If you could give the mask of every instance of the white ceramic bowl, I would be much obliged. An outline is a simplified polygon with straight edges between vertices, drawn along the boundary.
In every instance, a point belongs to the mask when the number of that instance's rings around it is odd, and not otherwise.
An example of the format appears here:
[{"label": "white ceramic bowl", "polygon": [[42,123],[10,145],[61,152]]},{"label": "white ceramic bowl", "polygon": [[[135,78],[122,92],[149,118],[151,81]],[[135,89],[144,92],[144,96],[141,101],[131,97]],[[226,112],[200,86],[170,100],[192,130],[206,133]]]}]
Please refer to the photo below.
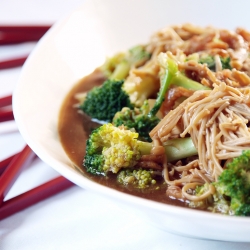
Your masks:
[{"label": "white ceramic bowl", "polygon": [[20,79],[15,89],[13,102],[15,118],[21,133],[28,144],[41,159],[67,178],[81,187],[102,193],[120,202],[124,207],[128,207],[150,222],[165,230],[187,236],[210,239],[230,241],[250,241],[250,218],[244,218],[224,216],[167,205],[143,199],[119,192],[115,190],[102,186],[87,179],[71,167],[71,164],[58,139],[57,126],[59,110],[66,95],[75,83],[84,76],[90,73],[103,62],[106,56],[126,49],[139,43],[147,42],[153,32],[168,25],[185,23],[187,22],[199,25],[212,25],[222,28],[233,29],[239,26],[249,29],[249,14],[250,4],[246,1],[221,1],[163,0],[145,1],[141,0],[133,1],[102,0],[96,1],[86,1],[83,6],[72,13],[65,19],[56,24],[40,41],[35,49],[24,65]]}]

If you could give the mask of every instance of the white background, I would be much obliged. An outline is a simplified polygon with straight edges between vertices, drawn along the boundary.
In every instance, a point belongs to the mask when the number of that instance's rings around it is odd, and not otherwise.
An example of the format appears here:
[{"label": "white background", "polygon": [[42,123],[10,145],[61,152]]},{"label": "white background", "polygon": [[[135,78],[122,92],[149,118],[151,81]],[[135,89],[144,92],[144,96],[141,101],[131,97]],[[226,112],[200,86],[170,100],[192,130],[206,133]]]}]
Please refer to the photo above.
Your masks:
[{"label": "white background", "polygon": [[[87,249],[131,250],[146,249],[182,249],[193,250],[197,249],[210,250],[250,249],[250,243],[238,243],[200,240],[188,238],[170,234],[147,224],[138,218],[130,211],[126,211],[113,201],[75,186],[63,192],[5,219],[0,222],[0,250],[39,249]],[[84,0],[39,0],[35,1],[27,0],[0,0],[0,24],[51,24],[62,18],[84,2]],[[32,165],[24,171],[8,194],[7,199],[55,177],[59,174],[38,159]],[[25,143],[17,129],[14,122],[0,123],[0,160],[5,158],[22,149]],[[0,97],[11,94],[18,80],[21,71],[21,67],[13,69],[0,70]],[[35,46],[32,42],[24,45],[0,46],[0,60],[9,57],[26,54]]]}]

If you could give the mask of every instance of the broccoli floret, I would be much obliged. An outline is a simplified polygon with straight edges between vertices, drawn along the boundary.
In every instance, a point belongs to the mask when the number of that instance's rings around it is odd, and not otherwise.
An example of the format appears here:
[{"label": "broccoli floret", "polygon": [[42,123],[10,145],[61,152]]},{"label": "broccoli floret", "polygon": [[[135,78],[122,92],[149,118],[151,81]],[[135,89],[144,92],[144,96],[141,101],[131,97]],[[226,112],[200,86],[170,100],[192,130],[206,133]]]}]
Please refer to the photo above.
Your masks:
[{"label": "broccoli floret", "polygon": [[[213,185],[214,189],[213,193],[205,199],[198,201],[191,201],[189,205],[191,207],[207,208],[214,212],[218,212],[224,214],[244,216],[250,216],[250,150],[245,150],[240,156],[235,158],[229,163],[228,163],[216,182],[211,183],[210,185]],[[194,192],[194,195],[199,196],[203,194],[209,188],[209,184],[205,184],[197,187]]]},{"label": "broccoli floret", "polygon": [[87,93],[86,97],[82,104],[80,105],[80,109],[85,113],[91,117],[97,119],[101,121],[111,122],[115,114],[119,111],[124,107],[134,108],[130,101],[128,94],[122,90],[123,80],[118,81],[114,80],[106,80],[100,87],[95,87]]},{"label": "broccoli floret", "polygon": [[130,98],[131,103],[137,107],[138,107],[142,106],[144,101],[150,98],[155,98],[156,93],[159,91],[160,86],[160,82],[157,69],[149,65],[144,65],[146,66],[141,67],[138,69],[134,69],[130,71],[129,75],[124,82],[123,89],[129,96]]},{"label": "broccoli floret", "polygon": [[215,71],[215,62],[214,57],[210,56],[205,56],[207,57],[203,57],[198,60],[198,63],[202,64],[206,64],[209,69]]},{"label": "broccoli floret", "polygon": [[194,191],[194,195],[198,197],[202,195],[208,191],[211,187],[211,185],[214,190],[214,192],[206,197],[207,198],[197,201],[190,201],[189,203],[189,207],[194,208],[204,209],[208,210],[212,212],[226,214],[230,214],[230,206],[229,202],[225,197],[225,196],[220,193],[216,192],[216,190],[213,185],[215,184],[211,183],[213,184],[204,183],[206,184],[200,186],[196,186],[195,190]]},{"label": "broccoli floret", "polygon": [[117,127],[123,125],[127,128],[130,129],[134,128],[137,133],[139,133],[139,139],[142,140],[146,141],[151,142],[152,140],[149,135],[149,132],[158,124],[160,120],[158,117],[154,116],[149,117],[148,114],[150,109],[148,101],[146,100],[143,105],[139,108],[137,108],[131,109],[126,107],[121,110],[121,111],[116,113],[113,119],[113,124]]},{"label": "broccoli floret", "polygon": [[85,166],[87,167],[87,171],[92,174],[97,175],[103,175],[103,169],[102,167],[104,163],[104,158],[101,154],[97,154],[97,153],[95,154],[86,154],[84,161]]},{"label": "broccoli floret", "polygon": [[154,185],[154,187],[157,182],[155,178],[155,174],[153,170],[147,170],[140,168],[138,169],[125,169],[120,171],[117,176],[117,181],[123,185],[128,186],[126,185],[131,185],[137,188],[142,189],[147,188],[153,185]]},{"label": "broccoli floret", "polygon": [[[210,70],[214,71],[216,70],[216,66],[214,57],[210,55],[209,55],[205,57],[201,57],[198,62],[202,64],[207,64],[207,66]],[[230,57],[224,57],[226,58],[220,57],[221,65],[222,65],[222,69],[229,69],[231,70],[232,68],[230,64]]]},{"label": "broccoli floret", "polygon": [[220,57],[220,58],[222,65],[222,69],[230,69],[231,70],[232,68],[231,63],[230,65],[231,59],[230,57],[226,57],[224,58]]},{"label": "broccoli floret", "polygon": [[117,65],[121,63],[125,56],[125,53],[118,53],[113,56],[106,59],[104,63],[100,68],[100,69],[104,74],[107,78],[111,78],[110,77],[114,71]]},{"label": "broccoli floret", "polygon": [[[110,123],[107,123],[94,130],[87,141],[86,148],[86,152],[83,164],[86,169],[89,173],[100,175],[105,175],[109,172],[118,173],[118,171],[124,168],[131,168],[135,166],[143,155],[149,155],[154,144],[138,140],[138,133],[125,129],[125,127],[116,127]],[[197,155],[197,151],[192,142],[191,138],[183,138],[179,139],[168,140],[168,144],[164,146],[168,161],[172,161],[184,158],[193,155]]]},{"label": "broccoli floret", "polygon": [[166,93],[171,85],[175,85],[183,87],[187,89],[194,90],[205,90],[209,89],[209,88],[189,78],[183,73],[178,69],[178,64],[171,58],[165,53],[160,53],[158,59],[159,57],[159,63],[161,68],[160,73],[160,80],[161,84],[156,101],[154,106],[149,113],[149,116],[153,116],[157,113],[161,106],[164,100]]},{"label": "broccoli floret", "polygon": [[[120,53],[106,60],[104,64],[100,68],[101,70],[107,78],[113,81],[117,81],[124,80],[129,76],[129,72],[132,68],[135,69],[143,65],[150,59],[151,55],[146,49],[146,46],[142,45],[139,45],[132,48],[125,53]],[[152,85],[152,79],[156,78],[155,76],[149,73],[142,72],[139,70],[139,74],[143,74],[143,76],[140,84],[135,83],[133,78],[132,85],[126,81],[125,81],[122,87],[122,92],[125,92],[129,97],[130,104],[141,106],[144,100],[153,92],[153,93],[157,91],[159,87]],[[137,99],[143,100],[138,103],[134,99],[136,98]]]},{"label": "broccoli floret", "polygon": [[130,100],[133,105],[137,107],[139,107],[143,105],[144,101],[150,98],[154,98],[160,87],[160,83],[158,74],[157,70],[153,67],[153,68],[148,65],[143,66],[138,69],[135,69],[131,70],[129,75],[126,79],[123,86],[123,90],[130,96]]},{"label": "broccoli floret", "polygon": [[147,52],[144,45],[138,45],[130,49],[125,53],[120,53],[106,60],[104,64],[101,68],[101,69],[108,78],[117,80],[121,80],[125,79],[128,75],[129,72],[132,67],[137,67],[143,65],[146,61],[150,59],[151,55],[149,52]]},{"label": "broccoli floret", "polygon": [[138,134],[129,130],[126,130],[122,128],[118,128],[109,123],[107,123],[94,130],[87,141],[86,148],[86,154],[84,160],[84,165],[87,171],[94,174],[104,174],[109,171],[116,173],[123,167],[134,166],[136,162],[140,157],[140,152],[138,148],[137,141]]},{"label": "broccoli floret", "polygon": [[[189,207],[194,208],[196,208],[205,209],[213,204],[214,200],[212,194],[205,199],[203,199],[199,201],[190,201],[189,203]],[[209,188],[209,184],[207,183],[203,184],[205,185],[197,185],[194,191],[194,195],[199,197],[200,196],[204,194]]]},{"label": "broccoli floret", "polygon": [[222,173],[219,177],[217,182],[214,184],[218,193],[223,195],[229,198],[230,202],[230,208],[235,215],[250,216],[250,150],[245,150],[247,151],[243,151],[242,155],[233,159],[232,162],[228,163],[226,167]]}]

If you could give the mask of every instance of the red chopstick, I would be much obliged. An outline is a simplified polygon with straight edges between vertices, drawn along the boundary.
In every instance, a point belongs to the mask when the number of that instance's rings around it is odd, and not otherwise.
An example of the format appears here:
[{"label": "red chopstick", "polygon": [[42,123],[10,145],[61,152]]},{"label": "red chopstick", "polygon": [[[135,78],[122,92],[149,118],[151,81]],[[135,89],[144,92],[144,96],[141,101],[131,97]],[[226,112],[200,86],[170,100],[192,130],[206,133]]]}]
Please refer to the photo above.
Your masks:
[{"label": "red chopstick", "polygon": [[37,33],[43,34],[48,31],[51,26],[52,25],[0,25],[0,32],[17,32],[34,33],[34,32]]},{"label": "red chopstick", "polygon": [[65,178],[61,176],[60,176],[37,187],[18,196],[4,202],[4,203],[0,208],[0,220],[5,218],[30,206],[62,191],[74,185],[74,184]]},{"label": "red chopstick", "polygon": [[12,159],[8,166],[1,176],[0,179],[0,207],[6,195],[15,181],[18,177],[23,169],[28,166],[31,162],[35,155],[28,145],[26,145],[22,151]]},{"label": "red chopstick", "polygon": [[0,162],[0,176],[2,174],[10,163],[17,154],[15,154],[1,161]]},{"label": "red chopstick", "polygon": [[50,25],[44,26],[26,26],[22,25],[18,26],[18,25],[11,26],[5,25],[7,26],[0,26],[0,45],[10,44],[14,44],[31,41],[38,41],[48,30],[51,26]]},{"label": "red chopstick", "polygon": [[6,106],[13,104],[12,103],[12,95],[10,95],[0,98],[0,108]]},{"label": "red chopstick", "polygon": [[11,95],[1,98],[0,99],[0,122],[9,121],[14,119],[13,111],[11,110],[1,109],[2,108],[8,106],[10,106],[12,103],[12,96]]},{"label": "red chopstick", "polygon": [[38,41],[44,34],[36,33],[27,33],[27,34],[20,32],[16,32],[14,33],[10,32],[8,33],[0,32],[0,45],[13,44],[21,43],[26,42]]},{"label": "red chopstick", "polygon": [[0,69],[6,69],[16,67],[22,66],[26,60],[28,56],[24,56],[20,57],[11,59],[7,59],[7,60],[0,61]]},{"label": "red chopstick", "polygon": [[32,205],[56,194],[74,185],[74,184],[65,178],[61,176],[47,182],[26,192],[8,200],[4,202],[4,198],[24,167],[26,167],[33,159],[36,156],[29,146],[25,146],[25,148],[21,152],[6,159],[0,162],[0,170],[5,170],[0,178],[0,220],[1,220]]},{"label": "red chopstick", "polygon": [[0,122],[11,121],[9,120],[14,120],[14,115],[12,110],[4,111],[6,110],[0,110]]}]

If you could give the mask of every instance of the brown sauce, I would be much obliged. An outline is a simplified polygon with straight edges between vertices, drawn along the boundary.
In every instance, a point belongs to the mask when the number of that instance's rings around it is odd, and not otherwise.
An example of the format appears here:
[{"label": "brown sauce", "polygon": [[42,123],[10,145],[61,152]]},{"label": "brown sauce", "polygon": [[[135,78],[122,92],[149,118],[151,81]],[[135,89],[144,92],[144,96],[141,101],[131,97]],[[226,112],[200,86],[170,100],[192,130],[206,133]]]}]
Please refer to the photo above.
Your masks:
[{"label": "brown sauce", "polygon": [[63,147],[66,153],[69,157],[73,163],[80,171],[83,175],[92,180],[103,185],[116,189],[120,191],[145,198],[169,204],[183,206],[186,204],[182,202],[177,200],[171,199],[166,196],[166,187],[164,184],[157,190],[139,190],[131,187],[127,187],[123,186],[116,181],[115,175],[111,174],[105,177],[103,176],[95,176],[87,173],[82,165],[85,152],[86,145],[86,141],[90,133],[98,124],[93,122],[90,118],[83,114],[79,112],[74,105],[78,103],[74,96],[76,93],[83,92],[87,91],[91,89],[95,86],[102,84],[105,78],[101,72],[96,69],[93,73],[79,81],[72,89],[68,94],[65,99],[61,109],[60,114],[58,128],[60,139]]}]

